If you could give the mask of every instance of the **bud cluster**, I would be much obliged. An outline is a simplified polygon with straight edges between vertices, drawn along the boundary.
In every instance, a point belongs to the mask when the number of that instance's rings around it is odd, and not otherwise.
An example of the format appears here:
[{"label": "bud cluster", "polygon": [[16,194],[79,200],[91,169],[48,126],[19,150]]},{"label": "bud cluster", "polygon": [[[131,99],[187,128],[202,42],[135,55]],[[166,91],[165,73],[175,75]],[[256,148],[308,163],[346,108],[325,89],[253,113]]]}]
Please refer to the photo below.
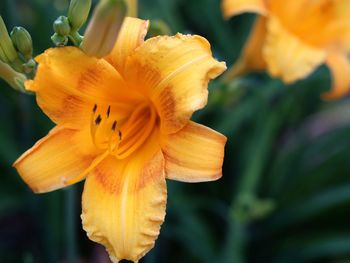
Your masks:
[{"label": "bud cluster", "polygon": [[91,0],[71,0],[68,12],[68,16],[61,16],[56,19],[53,25],[55,33],[51,38],[56,46],[66,46],[70,40],[73,45],[81,47],[84,52],[89,56],[102,57],[110,53],[115,43],[127,11],[128,3],[124,0],[100,0],[95,9],[84,36],[83,38],[78,32],[78,31],[85,23],[91,7]]},{"label": "bud cluster", "polygon": [[[100,0],[95,9],[90,22],[87,27],[84,38],[78,32],[85,23],[88,17],[92,0],[71,0],[70,3],[67,16],[60,16],[54,21],[53,25],[54,33],[51,38],[56,46],[63,46],[67,45],[69,41],[74,45],[81,48],[87,55],[100,58],[105,56],[112,51],[125,17],[128,11],[137,12],[137,0]],[[31,36],[25,28],[17,26],[9,34],[3,20],[0,15],[0,77],[10,84],[15,89],[25,92],[24,83],[28,78],[33,78],[35,73],[36,64],[33,58],[33,45]]]},{"label": "bud cluster", "polygon": [[10,34],[8,32],[4,22],[0,15],[0,77],[10,84],[15,90],[25,91],[24,86],[24,82],[28,77],[32,77],[35,71],[36,64],[33,58],[33,46],[32,39],[29,33],[25,28],[17,26],[13,28]]},{"label": "bud cluster", "polygon": [[91,6],[91,0],[71,0],[68,12],[68,16],[61,16],[56,19],[53,24],[54,34],[51,38],[53,42],[57,46],[63,46],[67,45],[69,40],[76,46],[80,46],[83,37],[79,35],[78,30],[83,26],[87,19]]}]

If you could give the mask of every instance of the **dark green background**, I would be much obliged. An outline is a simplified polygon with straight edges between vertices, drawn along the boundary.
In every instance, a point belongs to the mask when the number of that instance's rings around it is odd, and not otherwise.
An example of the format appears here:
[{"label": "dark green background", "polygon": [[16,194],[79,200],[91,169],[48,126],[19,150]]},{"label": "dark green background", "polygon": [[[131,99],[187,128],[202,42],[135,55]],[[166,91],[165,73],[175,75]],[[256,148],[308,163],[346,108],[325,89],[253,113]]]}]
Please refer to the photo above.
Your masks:
[{"label": "dark green background", "polygon": [[[251,74],[226,84],[220,78],[211,83],[209,105],[203,110],[195,114],[194,119],[224,133],[228,138],[222,179],[216,182],[197,184],[190,184],[168,181],[168,196],[167,215],[155,247],[141,262],[147,263],[172,262],[217,262],[221,263],[262,262],[284,263],[305,262],[328,262],[341,263],[350,262],[350,228],[349,224],[350,204],[350,101],[346,98],[333,102],[322,102],[319,94],[329,89],[331,80],[328,69],[322,67],[306,79],[289,86],[264,74]],[[53,125],[37,106],[34,97],[17,93],[0,80],[0,263],[22,262],[26,263],[39,262],[109,262],[103,248],[88,240],[80,224],[80,200],[82,184],[67,189],[35,196],[21,180],[12,166],[17,157],[48,132]],[[140,17],[150,19],[163,19],[171,28],[173,32],[193,33],[205,36],[211,43],[215,56],[229,65],[237,59],[254,17],[247,14],[226,21],[222,19],[219,0],[140,0]],[[0,11],[9,29],[16,25],[25,26],[32,34],[36,55],[51,46],[52,23],[56,17],[66,13],[69,1],[57,0],[1,0]]]}]

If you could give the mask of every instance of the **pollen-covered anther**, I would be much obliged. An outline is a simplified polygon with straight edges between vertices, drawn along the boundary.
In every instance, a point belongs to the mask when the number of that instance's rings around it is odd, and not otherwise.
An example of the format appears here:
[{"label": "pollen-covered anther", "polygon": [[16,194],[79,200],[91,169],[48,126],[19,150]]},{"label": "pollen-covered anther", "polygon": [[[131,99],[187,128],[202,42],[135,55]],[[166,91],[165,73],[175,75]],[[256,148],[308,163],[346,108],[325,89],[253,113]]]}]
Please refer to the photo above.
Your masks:
[{"label": "pollen-covered anther", "polygon": [[106,116],[107,114],[107,118],[109,118],[111,109],[111,107],[109,104],[107,111]]},{"label": "pollen-covered anther", "polygon": [[95,124],[98,125],[101,123],[102,119],[101,114],[100,116],[99,114],[95,120]]},{"label": "pollen-covered anther", "polygon": [[[102,149],[106,149],[109,145],[111,134],[116,128],[118,123],[114,120],[115,124],[110,122],[109,118],[111,114],[111,106],[108,106],[108,108],[104,110],[96,104],[94,104],[92,111],[91,119],[90,124],[90,132],[93,143],[97,148]],[[107,117],[104,117],[103,111],[104,111],[106,115],[105,116]],[[110,127],[112,127],[112,131],[111,129]]]},{"label": "pollen-covered anther", "polygon": [[65,184],[70,184],[75,183],[81,180],[86,177],[88,173],[89,173],[98,165],[109,155],[113,153],[118,150],[119,145],[120,141],[118,135],[116,135],[116,131],[120,133],[117,126],[117,122],[115,119],[112,123],[107,120],[111,113],[111,108],[109,105],[106,114],[108,118],[102,118],[101,114],[97,113],[98,108],[97,103],[93,106],[90,126],[91,137],[93,142],[95,146],[104,151],[94,159],[89,167],[82,172],[78,175],[68,180],[65,180]]},{"label": "pollen-covered anther", "polygon": [[119,135],[121,132],[117,127],[117,122],[118,121],[114,120],[111,127],[111,131],[112,131],[109,136],[108,145],[108,150],[110,154],[113,154],[118,150],[121,139],[120,136],[115,136],[115,132],[117,131]]},{"label": "pollen-covered anther", "polygon": [[112,130],[115,131],[116,130],[117,122],[118,121],[114,121],[112,125]]}]

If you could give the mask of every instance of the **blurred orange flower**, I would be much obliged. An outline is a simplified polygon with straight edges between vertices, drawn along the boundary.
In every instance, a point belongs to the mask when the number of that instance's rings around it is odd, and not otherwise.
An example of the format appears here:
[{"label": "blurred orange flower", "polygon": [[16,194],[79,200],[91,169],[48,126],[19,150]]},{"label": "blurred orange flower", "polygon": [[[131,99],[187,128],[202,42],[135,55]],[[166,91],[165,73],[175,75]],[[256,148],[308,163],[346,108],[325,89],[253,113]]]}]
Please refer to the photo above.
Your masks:
[{"label": "blurred orange flower", "polygon": [[227,76],[231,78],[251,70],[262,70],[267,69],[272,76],[279,77],[286,83],[290,83],[305,77],[313,72],[316,67],[324,63],[329,67],[333,77],[333,88],[329,93],[323,94],[325,98],[331,99],[343,96],[350,90],[350,65],[348,57],[350,49],[350,1],[346,0],[295,0],[291,1],[269,0],[223,0],[222,5],[224,14],[226,18],[245,12],[253,12],[259,14],[242,54],[235,66],[229,71]]},{"label": "blurred orange flower", "polygon": [[36,93],[38,104],[56,125],[49,134],[38,142],[13,164],[23,179],[34,191],[39,193],[51,191],[77,182],[86,178],[82,202],[82,221],[89,238],[104,245],[115,263],[124,258],[136,262],[152,248],[159,233],[160,226],[164,220],[167,194],[165,178],[188,182],[199,182],[215,180],[221,177],[226,137],[206,127],[190,121],[193,112],[205,106],[207,102],[209,80],[215,78],[225,70],[225,63],[216,61],[212,56],[209,43],[200,36],[181,35],[156,37],[144,41],[149,22],[133,18],[126,18],[112,53],[102,60],[85,55],[80,49],[74,47],[54,48],[37,57],[39,65],[35,80],[26,83],[26,88]]}]

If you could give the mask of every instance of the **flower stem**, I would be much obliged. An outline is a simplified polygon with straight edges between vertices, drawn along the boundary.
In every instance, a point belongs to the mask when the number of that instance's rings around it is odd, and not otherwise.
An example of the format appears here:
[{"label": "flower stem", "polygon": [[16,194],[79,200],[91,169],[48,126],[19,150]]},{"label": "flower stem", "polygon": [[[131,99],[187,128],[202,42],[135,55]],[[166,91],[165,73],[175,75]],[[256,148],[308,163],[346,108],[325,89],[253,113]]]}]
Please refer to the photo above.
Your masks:
[{"label": "flower stem", "polygon": [[70,186],[65,192],[65,212],[66,218],[65,216],[66,226],[66,251],[67,263],[74,263],[78,262],[77,259],[77,247],[76,226],[75,222],[77,209],[76,200],[77,202],[76,193],[76,186]]},{"label": "flower stem", "polygon": [[[269,199],[259,199],[258,194],[259,186],[264,169],[275,140],[285,117],[290,110],[293,100],[292,95],[285,100],[281,101],[279,105],[271,112],[272,108],[263,113],[257,120],[256,135],[252,137],[255,138],[248,146],[247,159],[238,183],[238,187],[231,206],[231,211],[229,225],[229,233],[224,252],[224,257],[236,263],[246,262],[245,253],[246,246],[249,241],[249,233],[248,228],[253,221],[263,218],[269,215],[275,207],[275,203]],[[260,105],[264,108],[269,108],[268,103]]]},{"label": "flower stem", "polygon": [[76,31],[72,32],[71,32],[68,37],[69,37],[69,38],[75,46],[79,47],[83,39],[83,37]]},{"label": "flower stem", "polygon": [[265,162],[271,147],[273,138],[276,132],[276,128],[278,123],[276,119],[277,115],[276,115],[272,117],[259,129],[260,136],[255,136],[256,141],[252,142],[251,148],[248,155],[250,160],[243,173],[240,177],[240,181],[238,185],[238,192],[235,196],[231,208],[231,218],[229,227],[230,231],[230,238],[227,242],[226,247],[226,256],[236,263],[245,262],[245,249],[248,238],[248,227],[251,222],[256,219],[256,211],[261,203],[256,196],[257,185],[259,184]]}]

